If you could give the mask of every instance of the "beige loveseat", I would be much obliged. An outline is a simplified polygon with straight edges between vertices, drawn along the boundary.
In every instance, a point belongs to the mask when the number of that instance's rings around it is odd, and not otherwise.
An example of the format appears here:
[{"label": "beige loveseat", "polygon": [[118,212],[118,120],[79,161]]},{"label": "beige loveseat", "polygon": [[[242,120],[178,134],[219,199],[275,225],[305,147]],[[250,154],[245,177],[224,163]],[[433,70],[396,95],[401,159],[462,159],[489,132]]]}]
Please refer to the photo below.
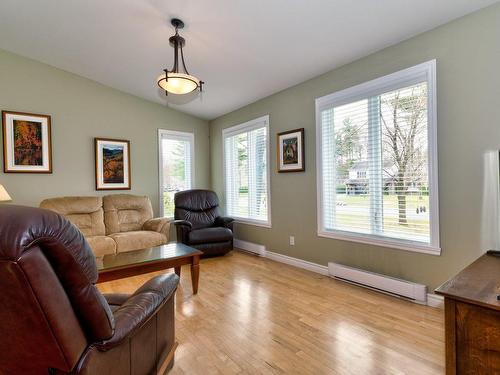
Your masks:
[{"label": "beige loveseat", "polygon": [[84,235],[97,258],[105,255],[158,246],[168,242],[170,223],[170,219],[164,218],[154,218],[151,203],[148,197],[125,194],[116,194],[102,197],[63,197],[47,199],[40,203],[40,207],[51,210],[63,215],[76,225]]}]

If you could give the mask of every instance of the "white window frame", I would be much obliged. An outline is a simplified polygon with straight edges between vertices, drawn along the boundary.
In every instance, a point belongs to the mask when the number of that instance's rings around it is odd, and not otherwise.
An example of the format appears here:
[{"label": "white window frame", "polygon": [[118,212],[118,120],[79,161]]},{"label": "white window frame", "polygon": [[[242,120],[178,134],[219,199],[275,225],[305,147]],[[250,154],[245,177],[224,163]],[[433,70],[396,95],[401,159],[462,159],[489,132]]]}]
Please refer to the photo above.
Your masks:
[{"label": "white window frame", "polygon": [[[411,251],[434,255],[440,255],[441,252],[439,234],[438,156],[437,147],[437,117],[436,60],[432,60],[361,84],[316,99],[315,103],[316,109],[316,129],[317,205],[318,236]],[[427,111],[428,115],[428,163],[430,222],[430,244],[420,242],[370,234],[355,233],[338,230],[326,230],[323,221],[323,212],[322,203],[323,199],[322,164],[322,137],[321,114],[323,110],[328,109],[371,97],[393,90],[412,85],[422,81],[427,81],[428,93]]]},{"label": "white window frame", "polygon": [[263,127],[263,122],[267,133],[266,156],[267,161],[266,165],[267,201],[267,221],[232,216],[238,224],[240,223],[269,228],[272,228],[271,213],[271,200],[270,167],[270,144],[269,121],[269,114],[249,121],[244,123],[227,128],[222,130],[222,154],[224,189],[225,214],[230,215],[227,211],[228,202],[227,201],[227,191],[225,149],[225,138],[255,129]]},{"label": "white window frame", "polygon": [[162,139],[166,139],[165,138],[189,142],[190,146],[191,164],[191,188],[193,189],[195,185],[195,139],[194,133],[190,132],[175,131],[171,130],[162,129],[158,129],[158,157],[159,179],[159,208],[160,216],[164,218],[164,210],[163,197],[164,185],[163,176],[164,178],[163,169],[163,159],[162,161],[163,150]]}]

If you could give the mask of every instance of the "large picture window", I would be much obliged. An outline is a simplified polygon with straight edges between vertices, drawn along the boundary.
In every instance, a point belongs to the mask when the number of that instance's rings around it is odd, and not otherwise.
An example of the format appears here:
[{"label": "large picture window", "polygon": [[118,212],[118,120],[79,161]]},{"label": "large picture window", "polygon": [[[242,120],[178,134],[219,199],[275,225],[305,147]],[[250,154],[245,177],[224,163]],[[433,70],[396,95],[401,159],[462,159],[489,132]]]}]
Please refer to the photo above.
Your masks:
[{"label": "large picture window", "polygon": [[269,171],[269,117],[265,116],[249,122],[223,130],[225,190],[225,202],[227,215],[233,217],[239,221],[260,225],[270,226]]},{"label": "large picture window", "polygon": [[167,217],[174,217],[174,196],[176,192],[191,189],[194,183],[194,134],[192,133],[165,130],[159,129],[159,152],[160,168],[159,172],[160,182],[160,215]]},{"label": "large picture window", "polygon": [[316,104],[318,156],[318,234],[323,236],[376,244],[436,254],[440,253],[439,244],[436,134],[435,60],[317,99]]}]

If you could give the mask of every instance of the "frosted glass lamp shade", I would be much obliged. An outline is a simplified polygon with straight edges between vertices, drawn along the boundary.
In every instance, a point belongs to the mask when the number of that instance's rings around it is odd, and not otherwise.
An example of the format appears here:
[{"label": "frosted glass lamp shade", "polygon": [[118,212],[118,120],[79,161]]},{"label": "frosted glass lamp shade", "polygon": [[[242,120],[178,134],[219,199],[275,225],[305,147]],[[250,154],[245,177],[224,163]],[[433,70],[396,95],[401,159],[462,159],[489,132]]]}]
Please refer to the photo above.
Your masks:
[{"label": "frosted glass lamp shade", "polygon": [[193,76],[186,74],[181,73],[169,72],[167,81],[165,73],[159,76],[157,80],[158,85],[167,92],[180,95],[189,93],[193,91],[199,87],[200,83],[199,79]]},{"label": "frosted glass lamp shade", "polygon": [[4,185],[0,185],[0,202],[10,201],[12,200],[10,196],[6,190],[3,186]]}]

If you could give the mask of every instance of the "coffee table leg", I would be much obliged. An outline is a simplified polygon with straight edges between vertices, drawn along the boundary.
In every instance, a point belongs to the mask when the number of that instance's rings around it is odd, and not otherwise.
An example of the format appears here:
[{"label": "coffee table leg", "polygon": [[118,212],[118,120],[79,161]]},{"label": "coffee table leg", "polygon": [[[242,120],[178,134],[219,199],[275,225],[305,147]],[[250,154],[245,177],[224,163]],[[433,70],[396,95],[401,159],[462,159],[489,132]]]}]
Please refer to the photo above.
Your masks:
[{"label": "coffee table leg", "polygon": [[174,268],[176,275],[180,277],[181,275],[181,268],[179,265],[178,267],[174,267]]},{"label": "coffee table leg", "polygon": [[195,255],[192,259],[191,268],[191,274],[192,284],[193,294],[197,294],[198,290],[199,274],[199,255]]}]

